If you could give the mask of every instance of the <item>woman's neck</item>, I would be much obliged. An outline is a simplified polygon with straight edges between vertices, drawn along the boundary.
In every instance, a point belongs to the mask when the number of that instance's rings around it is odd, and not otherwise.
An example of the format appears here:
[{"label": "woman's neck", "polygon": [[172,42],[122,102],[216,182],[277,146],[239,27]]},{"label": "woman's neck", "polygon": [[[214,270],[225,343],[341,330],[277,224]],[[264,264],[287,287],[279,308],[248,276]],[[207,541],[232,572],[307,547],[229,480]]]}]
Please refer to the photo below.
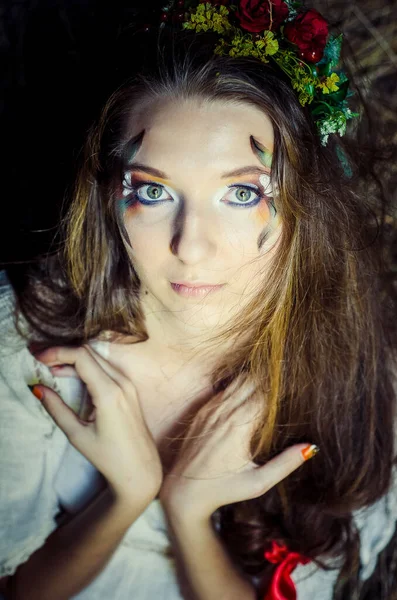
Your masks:
[{"label": "woman's neck", "polygon": [[[185,364],[189,363],[192,365],[214,366],[217,361],[224,355],[227,349],[225,343],[221,345],[210,342],[211,332],[195,326],[187,324],[180,320],[172,314],[163,312],[148,311],[145,316],[145,326],[149,338],[146,343],[151,347],[152,352],[162,356],[167,356],[168,361],[178,364]],[[213,336],[216,331],[212,332]]]}]

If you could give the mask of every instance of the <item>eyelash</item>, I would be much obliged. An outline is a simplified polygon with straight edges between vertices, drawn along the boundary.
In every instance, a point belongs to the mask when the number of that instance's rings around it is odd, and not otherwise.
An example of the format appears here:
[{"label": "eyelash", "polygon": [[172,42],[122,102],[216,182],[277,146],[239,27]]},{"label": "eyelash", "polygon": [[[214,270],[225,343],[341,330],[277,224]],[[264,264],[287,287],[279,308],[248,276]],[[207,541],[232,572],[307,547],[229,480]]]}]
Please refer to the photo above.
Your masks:
[{"label": "eyelash", "polygon": [[[126,208],[130,206],[135,202],[138,202],[146,206],[150,206],[162,204],[169,201],[168,199],[164,200],[160,200],[146,201],[138,196],[137,191],[144,186],[156,186],[165,189],[162,185],[155,182],[143,181],[133,184],[129,184],[124,180],[123,184],[124,188],[131,191],[131,195],[124,198],[124,204]],[[239,208],[250,208],[256,206],[261,201],[263,197],[267,197],[269,203],[277,215],[277,211],[274,205],[273,197],[260,194],[260,190],[256,186],[240,185],[235,184],[227,187],[230,189],[245,189],[253,192],[257,194],[258,198],[248,203],[243,203],[241,204],[233,202],[228,202],[227,205]]]}]

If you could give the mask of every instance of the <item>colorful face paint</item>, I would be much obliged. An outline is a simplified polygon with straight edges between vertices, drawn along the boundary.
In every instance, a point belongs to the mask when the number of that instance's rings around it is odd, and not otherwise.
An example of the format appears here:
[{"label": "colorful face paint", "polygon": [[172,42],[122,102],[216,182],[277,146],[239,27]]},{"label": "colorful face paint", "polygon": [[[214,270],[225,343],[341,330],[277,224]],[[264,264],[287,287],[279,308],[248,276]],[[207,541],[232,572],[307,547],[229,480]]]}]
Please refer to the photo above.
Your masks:
[{"label": "colorful face paint", "polygon": [[[268,174],[261,175],[259,179],[264,191],[264,194],[268,197],[267,204],[273,218],[276,218],[277,212],[274,202],[274,198],[277,194],[277,189],[276,184],[272,185],[271,180],[270,173]],[[273,157],[272,153],[251,135],[250,138],[251,146],[254,152],[265,167],[271,169]],[[258,248],[262,245],[270,232],[266,230],[262,233],[258,242]],[[259,209],[262,208],[260,204]]]},{"label": "colorful face paint", "polygon": [[[150,207],[149,212],[157,210],[161,210],[161,206],[170,208],[181,205],[182,200],[182,196],[169,185],[169,180],[153,177],[149,180],[142,177],[142,175],[131,170],[126,173],[123,185],[124,206],[128,208],[129,206],[134,207],[138,204],[144,208],[145,206]],[[245,182],[237,183],[235,178],[230,185],[223,186],[216,192],[211,200],[213,204],[221,203],[235,209],[251,209],[263,202],[265,207],[269,202],[271,190],[269,184],[270,180],[269,176],[262,173],[264,179],[258,186],[258,182]],[[267,207],[267,215],[269,215],[269,207]]]},{"label": "colorful face paint", "polygon": [[277,211],[274,202],[274,197],[270,175],[264,174],[259,177],[259,180],[262,186],[265,197],[258,206],[258,217],[263,223],[266,222],[266,224],[258,239],[258,249],[260,249],[272,233],[274,228],[274,219],[276,219]]},{"label": "colorful face paint", "polygon": [[131,139],[126,145],[123,154],[123,166],[125,167],[130,166],[142,143],[145,131],[146,130],[142,130],[142,131]]},{"label": "colorful face paint", "polygon": [[272,165],[273,154],[259,142],[251,135],[250,138],[251,146],[254,152],[258,157],[262,164],[266,167],[270,169]]},{"label": "colorful face paint", "polygon": [[260,184],[262,185],[263,189],[263,193],[270,198],[273,198],[273,194],[271,181],[270,174],[261,174],[259,178]]},{"label": "colorful face paint", "polygon": [[142,144],[145,130],[142,130],[141,132],[129,140],[124,149],[122,161],[122,172],[121,176],[122,180],[120,192],[118,202],[118,208],[122,218],[129,204],[127,197],[130,193],[131,175],[129,168]]},{"label": "colorful face paint", "polygon": [[[155,175],[156,169],[134,162],[135,157],[142,143],[144,132],[140,134],[128,142],[124,155],[124,168],[121,195],[119,205],[123,218],[127,209],[129,216],[141,214],[146,225],[166,215],[169,209],[173,210],[180,204],[178,200],[179,194],[169,187],[169,181]],[[258,248],[260,248],[271,233],[273,228],[271,224],[277,212],[274,206],[270,170],[272,159],[272,154],[251,136],[251,146],[265,168],[270,172],[265,174],[259,167],[245,167],[236,171],[242,171],[229,178],[231,183],[217,191],[214,198],[235,209],[255,209],[253,216],[260,221],[263,228],[258,239]],[[259,172],[259,178],[249,183],[245,177],[241,184],[236,182],[236,176],[251,175]],[[158,198],[154,195],[154,191],[158,194]],[[163,209],[159,208],[162,204]],[[174,204],[174,208],[170,205]]]}]

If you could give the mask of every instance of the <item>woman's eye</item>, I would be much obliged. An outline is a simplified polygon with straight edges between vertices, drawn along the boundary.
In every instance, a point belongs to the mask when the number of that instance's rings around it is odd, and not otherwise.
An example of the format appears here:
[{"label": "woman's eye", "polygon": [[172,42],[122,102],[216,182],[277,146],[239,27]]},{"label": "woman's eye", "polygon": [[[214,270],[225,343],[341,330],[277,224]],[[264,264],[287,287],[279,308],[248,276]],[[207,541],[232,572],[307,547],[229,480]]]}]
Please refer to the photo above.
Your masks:
[{"label": "woman's eye", "polygon": [[261,199],[261,197],[258,190],[251,188],[247,186],[233,186],[227,194],[226,194],[225,198],[228,202],[230,204],[238,206],[253,206],[258,203]]},{"label": "woman's eye", "polygon": [[164,188],[161,185],[151,184],[149,185],[145,185],[141,186],[136,189],[136,194],[140,200],[153,201],[166,200],[170,198],[169,194],[166,193]]},{"label": "woman's eye", "polygon": [[126,184],[124,187],[126,193],[130,194],[132,193],[134,199],[139,201],[140,203],[148,205],[151,204],[155,204],[165,202],[173,199],[163,186],[155,183],[128,185],[128,180],[126,179]]}]

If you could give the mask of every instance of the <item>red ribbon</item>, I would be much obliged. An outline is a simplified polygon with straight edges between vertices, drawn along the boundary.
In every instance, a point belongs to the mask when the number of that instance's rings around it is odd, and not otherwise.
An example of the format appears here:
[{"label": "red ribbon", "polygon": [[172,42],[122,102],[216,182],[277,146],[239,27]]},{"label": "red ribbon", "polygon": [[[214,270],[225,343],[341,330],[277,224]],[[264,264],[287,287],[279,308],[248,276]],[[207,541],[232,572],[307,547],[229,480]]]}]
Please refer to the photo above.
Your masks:
[{"label": "red ribbon", "polygon": [[292,552],[288,551],[287,546],[278,544],[273,540],[271,550],[264,553],[264,557],[270,562],[275,564],[279,563],[274,573],[271,583],[264,600],[296,600],[297,594],[295,585],[291,578],[290,574],[298,564],[306,564],[312,560],[296,552]]}]

